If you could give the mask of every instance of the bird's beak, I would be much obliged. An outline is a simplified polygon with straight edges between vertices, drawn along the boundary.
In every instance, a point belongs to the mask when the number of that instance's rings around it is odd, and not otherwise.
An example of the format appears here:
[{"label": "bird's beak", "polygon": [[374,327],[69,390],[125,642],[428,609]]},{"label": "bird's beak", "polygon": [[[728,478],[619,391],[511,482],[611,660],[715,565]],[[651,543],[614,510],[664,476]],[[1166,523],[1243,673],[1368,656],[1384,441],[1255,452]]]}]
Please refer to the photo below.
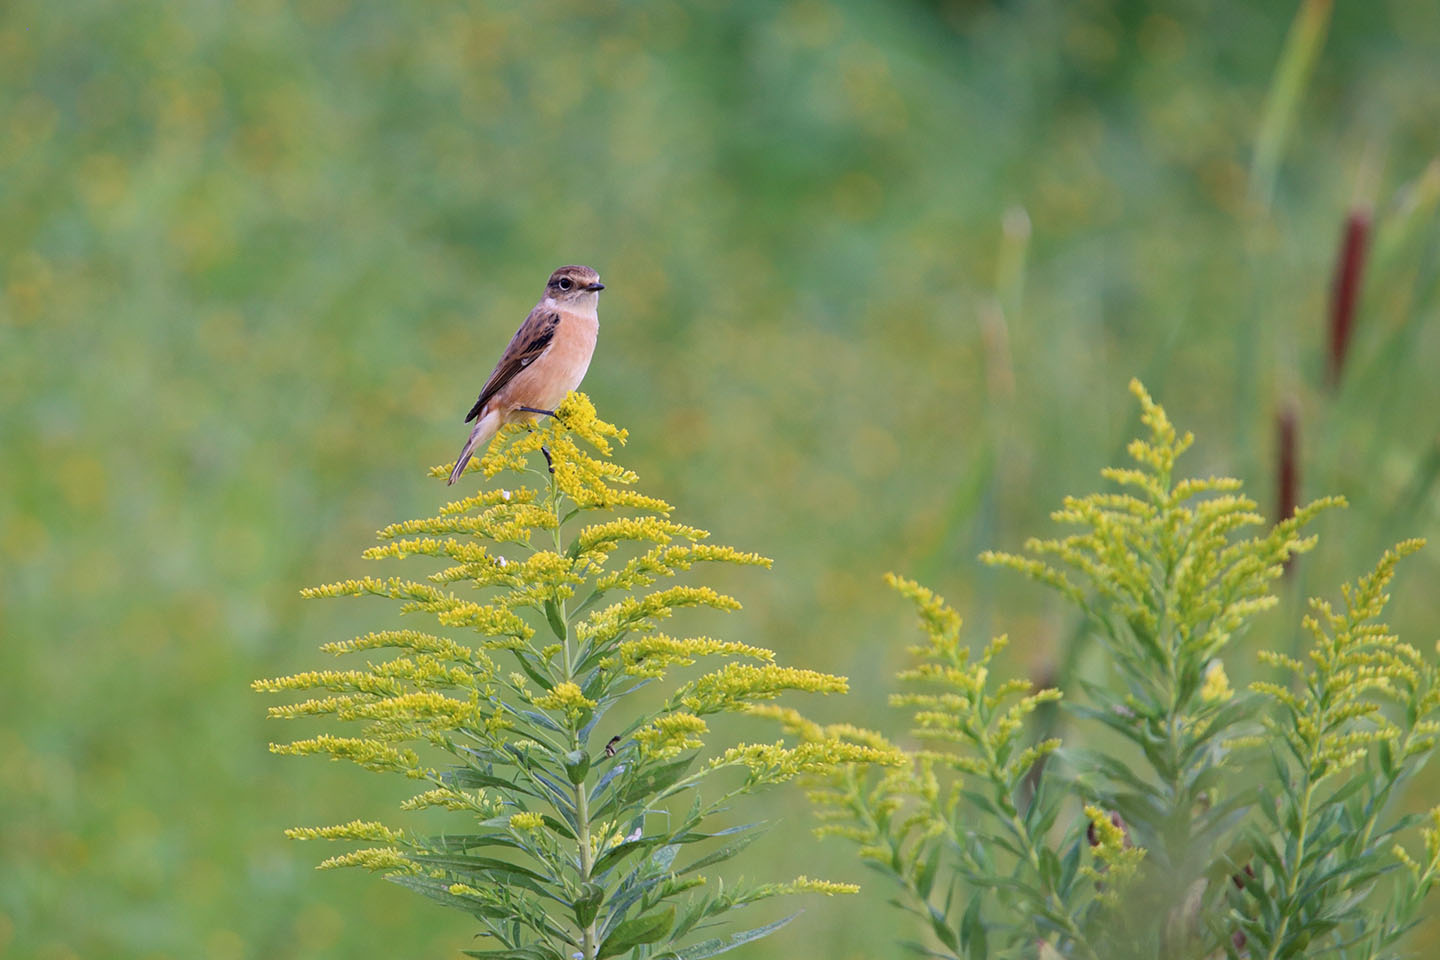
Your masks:
[{"label": "bird's beak", "polygon": [[597,281],[586,286],[587,290],[596,292],[605,289],[605,285],[602,283]]}]

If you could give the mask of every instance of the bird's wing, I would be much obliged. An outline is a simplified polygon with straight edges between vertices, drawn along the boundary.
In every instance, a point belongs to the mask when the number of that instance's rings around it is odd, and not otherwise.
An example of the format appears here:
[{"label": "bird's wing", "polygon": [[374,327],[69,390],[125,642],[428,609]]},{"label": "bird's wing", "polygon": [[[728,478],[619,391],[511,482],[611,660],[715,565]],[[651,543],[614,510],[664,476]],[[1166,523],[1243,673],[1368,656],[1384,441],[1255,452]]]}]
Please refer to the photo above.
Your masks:
[{"label": "bird's wing", "polygon": [[465,418],[467,422],[475,419],[487,402],[519,373],[537,359],[551,343],[560,322],[560,316],[557,311],[537,305],[519,328],[481,391],[477,400]]}]

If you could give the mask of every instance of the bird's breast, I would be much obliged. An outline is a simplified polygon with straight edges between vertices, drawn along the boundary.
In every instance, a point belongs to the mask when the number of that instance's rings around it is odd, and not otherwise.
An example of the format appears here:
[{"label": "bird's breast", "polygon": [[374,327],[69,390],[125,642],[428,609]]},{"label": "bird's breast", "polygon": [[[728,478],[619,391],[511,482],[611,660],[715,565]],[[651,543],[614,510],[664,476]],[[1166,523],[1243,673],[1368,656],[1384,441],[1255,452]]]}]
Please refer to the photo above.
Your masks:
[{"label": "bird's breast", "polygon": [[525,380],[525,384],[516,383],[528,396],[517,400],[519,404],[545,409],[552,409],[562,401],[567,393],[578,388],[586,373],[595,347],[598,333],[598,320],[595,316],[566,312],[561,315],[561,320],[550,345],[526,370],[516,377],[516,381]]}]

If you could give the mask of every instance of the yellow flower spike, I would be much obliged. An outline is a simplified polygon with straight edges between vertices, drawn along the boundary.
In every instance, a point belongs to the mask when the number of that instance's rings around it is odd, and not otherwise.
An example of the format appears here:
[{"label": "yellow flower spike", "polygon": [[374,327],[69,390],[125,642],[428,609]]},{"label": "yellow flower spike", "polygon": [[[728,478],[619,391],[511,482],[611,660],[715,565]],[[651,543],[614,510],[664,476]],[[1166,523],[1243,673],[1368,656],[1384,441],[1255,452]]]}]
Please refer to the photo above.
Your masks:
[{"label": "yellow flower spike", "polygon": [[327,754],[333,759],[348,759],[368,769],[379,771],[396,771],[417,776],[420,772],[418,755],[412,750],[395,748],[383,743],[369,739],[336,737],[328,734],[322,734],[316,737],[297,741],[286,744],[270,744],[270,751],[275,754],[297,756],[317,754]]},{"label": "yellow flower spike", "polygon": [[471,886],[460,883],[454,883],[446,888],[449,893],[457,897],[480,898],[485,897],[480,890]]},{"label": "yellow flower spike", "polygon": [[653,634],[639,639],[620,643],[618,649],[625,672],[635,676],[662,677],[667,667],[676,665],[689,666],[700,656],[740,656],[767,662],[774,661],[774,652],[739,642],[713,640],[705,637],[677,639],[663,634]]},{"label": "yellow flower spike", "polygon": [[596,707],[596,701],[586,698],[577,684],[567,681],[556,685],[549,691],[534,698],[532,702],[537,708],[553,711],[562,711],[572,720],[578,716],[581,711]]},{"label": "yellow flower spike", "polygon": [[742,552],[730,547],[701,544],[668,546],[663,544],[631,560],[621,569],[601,577],[596,582],[597,589],[604,591],[619,589],[627,590],[650,585],[658,578],[672,576],[679,570],[687,570],[697,562],[727,563],[769,568],[773,561],[758,554]]},{"label": "yellow flower spike", "polygon": [[1081,867],[1080,874],[1094,880],[1099,890],[1098,899],[1112,908],[1120,906],[1127,885],[1133,881],[1146,854],[1145,850],[1132,844],[1117,815],[1107,813],[1094,805],[1086,804],[1083,811],[1090,823],[1089,835],[1093,857],[1099,866],[1085,865]]},{"label": "yellow flower spike", "polygon": [[577,554],[587,553],[595,550],[608,550],[625,541],[651,541],[658,544],[665,544],[676,538],[680,538],[695,542],[709,537],[709,532],[660,517],[643,516],[639,517],[622,517],[586,526],[576,536],[574,549]]},{"label": "yellow flower spike", "polygon": [[885,580],[888,584],[913,602],[924,626],[937,648],[951,649],[957,644],[962,621],[958,614],[946,605],[943,599],[917,582],[890,573],[885,575]]},{"label": "yellow flower spike", "polygon": [[605,645],[621,638],[630,631],[644,628],[657,620],[669,617],[676,609],[701,606],[731,611],[740,609],[740,603],[707,587],[676,586],[638,597],[629,597],[592,615],[578,625],[577,633],[582,640],[590,640],[599,645]]},{"label": "yellow flower spike", "polygon": [[346,824],[315,828],[291,828],[284,831],[286,838],[301,840],[318,839],[338,840],[375,841],[386,843],[395,843],[404,837],[403,831],[391,829],[378,822],[354,820]]},{"label": "yellow flower spike", "polygon": [[[440,508],[440,514],[444,516],[463,515],[480,508],[503,507],[515,508],[536,503],[540,495],[536,491],[524,486],[484,490],[470,496],[446,504]],[[436,467],[432,475],[437,476],[448,476],[448,470],[443,467]]]},{"label": "yellow flower spike", "polygon": [[859,892],[861,886],[857,884],[814,879],[801,875],[789,884],[783,885],[785,893],[800,893],[805,892],[818,893],[828,896],[840,894],[854,894]]},{"label": "yellow flower spike", "polygon": [[394,678],[375,675],[371,672],[355,670],[341,671],[308,671],[288,676],[254,681],[251,686],[254,691],[272,693],[286,691],[322,688],[337,691],[353,691],[374,696],[394,696],[404,691],[404,685]]},{"label": "yellow flower spike", "polygon": [[768,718],[777,721],[786,732],[797,735],[803,740],[811,743],[825,738],[825,730],[819,725],[807,719],[795,709],[774,704],[754,704],[745,707],[745,713],[751,716]]},{"label": "yellow flower spike", "polygon": [[438,807],[450,810],[471,810],[487,816],[493,813],[497,807],[496,801],[492,801],[482,790],[470,792],[448,787],[439,787],[421,793],[406,800],[399,805],[401,810],[418,810],[433,807]]},{"label": "yellow flower spike", "polygon": [[[1363,759],[1374,744],[1387,741],[1398,745],[1402,759],[1430,737],[1427,714],[1440,708],[1440,670],[1410,656],[1410,650],[1378,620],[1389,597],[1385,591],[1400,560],[1423,547],[1423,541],[1407,540],[1386,551],[1372,572],[1341,588],[1346,610],[1339,614],[1331,604],[1319,598],[1310,600],[1311,614],[1302,621],[1314,642],[1308,654],[1309,664],[1284,655],[1262,651],[1260,659],[1301,679],[1297,692],[1288,685],[1257,680],[1250,687],[1280,705],[1291,722],[1267,721],[1272,733],[1287,740],[1297,756],[1312,758],[1309,773],[1316,781],[1344,771]],[[1383,716],[1381,703],[1399,701],[1416,720],[1406,734]]]},{"label": "yellow flower spike", "polygon": [[702,718],[684,712],[677,712],[659,716],[634,734],[634,739],[639,745],[643,757],[666,759],[703,746],[702,735],[708,732],[708,726]]},{"label": "yellow flower spike", "polygon": [[897,751],[888,752],[839,740],[829,740],[816,743],[803,743],[790,749],[780,742],[769,744],[743,744],[729,749],[709,762],[712,768],[737,765],[747,767],[753,780],[763,782],[781,782],[805,774],[829,774],[846,765],[857,764],[893,765],[904,762],[904,756]]},{"label": "yellow flower spike", "polygon": [[844,693],[848,691],[848,682],[845,678],[804,669],[783,667],[770,664],[756,667],[748,664],[730,663],[716,671],[702,676],[682,687],[672,699],[699,715],[743,708],[748,701],[773,698],[786,691],[825,693]]},{"label": "yellow flower spike", "polygon": [[[1130,388],[1139,401],[1148,436],[1129,445],[1136,467],[1108,468],[1102,474],[1128,491],[1067,498],[1054,519],[1083,528],[1079,533],[1059,539],[1033,539],[1025,546],[1031,557],[994,552],[981,555],[986,564],[1010,567],[1058,590],[1088,611],[1103,603],[1142,634],[1158,630],[1157,609],[1179,628],[1164,635],[1175,648],[1167,656],[1192,664],[1213,658],[1245,620],[1276,603],[1268,585],[1282,574],[1286,560],[1313,547],[1313,538],[1299,537],[1298,530],[1322,510],[1344,504],[1338,497],[1315,501],[1267,531],[1246,537],[1246,530],[1266,523],[1252,500],[1240,494],[1239,481],[1222,477],[1177,479],[1171,476],[1177,461],[1193,441],[1190,434],[1180,435],[1164,411],[1136,380]],[[1095,595],[1094,603],[1062,568],[1076,571]],[[1123,634],[1115,636],[1122,658],[1130,658],[1132,642]],[[1154,566],[1163,554],[1167,570],[1158,572]],[[1140,649],[1132,654],[1143,662],[1146,654]]]},{"label": "yellow flower spike", "polygon": [[1212,661],[1206,669],[1204,680],[1200,692],[1201,700],[1207,703],[1219,703],[1228,701],[1233,698],[1233,691],[1230,686],[1223,663],[1217,659]]},{"label": "yellow flower spike", "polygon": [[545,825],[543,816],[535,812],[524,811],[510,815],[508,822],[511,829],[523,832],[531,832],[543,829]]},{"label": "yellow flower spike", "polygon": [[351,640],[326,643],[319,648],[324,652],[339,655],[365,650],[392,648],[405,649],[417,653],[427,654],[438,659],[469,665],[476,677],[488,677],[493,675],[495,667],[489,656],[480,650],[466,646],[448,638],[413,630],[376,631]]},{"label": "yellow flower spike", "polygon": [[376,872],[383,871],[390,873],[419,874],[423,869],[421,865],[411,860],[394,847],[364,849],[328,858],[317,865],[316,870],[325,870],[346,867],[358,867]]}]

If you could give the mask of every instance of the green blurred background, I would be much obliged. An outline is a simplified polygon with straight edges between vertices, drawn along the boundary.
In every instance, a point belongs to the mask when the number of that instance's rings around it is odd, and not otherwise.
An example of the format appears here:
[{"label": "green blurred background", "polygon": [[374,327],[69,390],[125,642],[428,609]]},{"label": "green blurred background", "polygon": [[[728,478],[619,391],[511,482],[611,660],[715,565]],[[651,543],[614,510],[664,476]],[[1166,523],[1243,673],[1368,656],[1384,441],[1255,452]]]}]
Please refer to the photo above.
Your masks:
[{"label": "green blurred background", "polygon": [[[879,583],[886,569],[923,577],[965,612],[976,635],[1008,629],[1020,669],[1052,672],[1074,622],[1048,595],[973,558],[1051,529],[1045,516],[1065,492],[1086,492],[1137,425],[1125,381],[1138,374],[1199,441],[1189,469],[1235,473],[1274,511],[1277,411],[1298,413],[1302,494],[1345,493],[1353,507],[1321,524],[1322,542],[1287,581],[1285,602],[1232,657],[1232,681],[1253,676],[1247,647],[1292,642],[1298,591],[1333,591],[1400,535],[1440,535],[1440,343],[1436,291],[1440,273],[1440,4],[1404,0],[1309,5],[1326,35],[1310,72],[1266,108],[1297,0],[898,0],[498,3],[243,0],[6,0],[0,22],[0,954],[28,959],[447,957],[470,945],[471,924],[388,883],[310,870],[321,851],[281,839],[283,826],[392,815],[395,788],[352,767],[274,758],[253,679],[322,663],[314,647],[368,625],[364,605],[301,604],[298,587],[366,571],[358,554],[384,522],[430,513],[447,493],[422,471],[454,455],[472,397],[554,265],[589,262],[604,275],[601,340],[585,389],[633,437],[622,457],[688,521],[776,559],[774,571],[722,575],[748,609],[702,628],[776,648],[786,661],[851,675],[853,696],[812,710],[900,730],[883,697],[912,632],[905,606]],[[890,891],[874,879],[856,901],[822,901],[748,957],[898,955]],[[1327,301],[1342,223],[1358,209],[1373,212],[1369,268],[1341,385],[1326,386]],[[845,846],[810,840],[798,791],[776,809],[783,826],[740,864],[748,876],[866,879]],[[1402,570],[1393,621],[1419,646],[1440,635],[1440,545]]]}]

